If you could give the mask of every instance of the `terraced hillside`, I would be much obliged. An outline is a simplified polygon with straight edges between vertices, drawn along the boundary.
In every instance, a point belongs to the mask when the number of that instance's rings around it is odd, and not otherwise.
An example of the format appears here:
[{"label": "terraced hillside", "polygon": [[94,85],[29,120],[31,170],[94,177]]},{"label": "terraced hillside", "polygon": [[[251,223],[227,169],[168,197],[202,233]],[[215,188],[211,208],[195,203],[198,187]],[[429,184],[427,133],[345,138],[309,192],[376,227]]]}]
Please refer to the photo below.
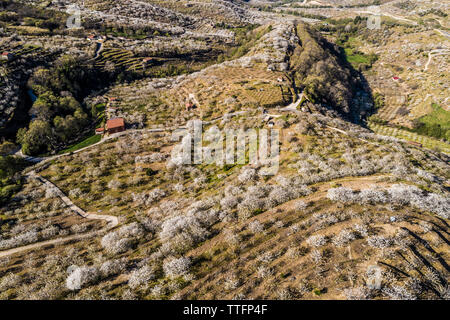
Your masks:
[{"label": "terraced hillside", "polygon": [[[191,111],[196,115],[205,119],[214,119],[226,112],[237,112],[249,109],[286,107],[305,96],[310,103],[312,109],[319,109],[323,112],[334,111],[353,120],[354,116],[367,106],[354,100],[357,94],[364,90],[356,71],[346,64],[332,46],[302,23],[283,25],[275,25],[261,27],[251,31],[259,40],[242,57],[205,68],[199,72],[181,76],[174,80],[146,81],[137,82],[124,88],[120,86],[110,91],[112,95],[123,95],[120,108],[129,113],[147,109],[148,116],[155,116],[152,105],[157,101],[159,105],[170,106],[166,111],[167,120],[172,121],[189,115],[181,112],[187,103],[193,103],[196,107]],[[135,91],[135,87],[140,89],[136,90],[137,96],[124,94],[128,90]],[[324,74],[330,75],[327,80],[323,79]],[[151,99],[151,103],[145,102]]]},{"label": "terraced hillside", "polygon": [[108,62],[113,63],[115,67],[119,68],[123,68],[130,71],[132,70],[134,71],[141,70],[144,68],[142,59],[133,56],[132,52],[121,49],[105,48],[96,59],[95,66],[101,68],[105,68]]},{"label": "terraced hillside", "polygon": [[431,149],[435,149],[443,152],[450,155],[450,144],[443,141],[441,141],[409,131],[400,129],[393,127],[384,126],[379,124],[373,123],[369,123],[369,127],[375,132],[382,135],[392,136],[401,139],[408,141],[412,141],[420,144],[427,148]]}]

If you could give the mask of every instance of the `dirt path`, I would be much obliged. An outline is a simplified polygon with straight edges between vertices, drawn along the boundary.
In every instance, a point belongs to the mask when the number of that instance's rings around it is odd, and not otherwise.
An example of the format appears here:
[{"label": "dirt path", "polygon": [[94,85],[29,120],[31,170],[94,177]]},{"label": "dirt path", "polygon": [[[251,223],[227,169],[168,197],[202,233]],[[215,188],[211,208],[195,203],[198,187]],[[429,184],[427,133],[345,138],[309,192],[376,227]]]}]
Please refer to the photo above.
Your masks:
[{"label": "dirt path", "polygon": [[[394,19],[397,20],[403,21],[414,25],[418,25],[418,22],[415,21],[404,17],[405,16],[394,15],[387,12],[377,12],[371,11],[365,10],[367,11],[355,11],[356,13],[361,14],[381,15],[389,17]],[[450,37],[450,33],[446,31],[436,28],[433,29],[433,30],[448,38]],[[440,20],[436,20],[441,26],[445,28],[443,24]]]},{"label": "dirt path", "polygon": [[424,71],[427,71],[430,63],[431,63],[433,57],[436,56],[442,55],[446,55],[450,54],[450,50],[446,49],[436,49],[438,50],[433,50],[428,53],[428,60],[425,66]]},{"label": "dirt path", "polygon": [[302,92],[298,98],[296,102],[294,102],[287,106],[281,109],[283,111],[296,111],[298,107],[303,101],[304,93]]},{"label": "dirt path", "polygon": [[[73,211],[80,216],[87,219],[103,220],[108,222],[108,226],[107,229],[112,228],[118,225],[118,218],[114,216],[91,214],[86,212],[77,206],[57,187],[49,181],[39,176],[33,171],[27,174],[30,177],[38,180],[48,189],[57,194],[66,205]],[[33,244],[0,252],[0,258],[20,252],[45,246],[59,244],[74,240],[78,240],[97,235],[105,229],[87,234],[70,236],[64,238],[54,239]],[[173,127],[129,130],[108,136],[97,143],[78,150],[72,153],[80,152],[109,140],[128,134],[140,132],[158,132],[171,131],[177,129],[186,128],[186,126],[182,127]],[[302,102],[303,93],[298,100],[294,103],[285,108],[284,108],[279,111],[287,111],[301,114],[302,112],[296,110],[298,103]],[[204,123],[211,123],[218,120],[240,114],[246,113],[246,111],[231,113]],[[69,154],[63,154],[43,159],[40,163],[41,164]],[[330,129],[345,135],[349,135],[349,133],[343,130],[330,126],[326,127]],[[379,145],[376,143],[370,142],[362,138],[357,138],[360,140],[370,144]],[[322,194],[317,191],[314,195],[317,197],[323,197],[323,189]],[[357,178],[357,180],[364,179],[369,179],[366,177],[364,178]],[[342,180],[346,178],[342,178],[337,180]]]},{"label": "dirt path", "polygon": [[49,240],[39,242],[3,251],[0,251],[0,258],[12,255],[18,253],[50,245],[55,245],[88,238],[97,235],[118,225],[119,221],[117,217],[106,215],[99,215],[86,212],[77,206],[57,187],[49,181],[38,175],[34,172],[28,174],[28,178],[34,179],[42,183],[45,189],[49,190],[58,196],[70,209],[83,218],[90,220],[105,220],[108,224],[106,228],[88,233],[75,235]]},{"label": "dirt path", "polygon": [[47,190],[49,190],[55,194],[73,211],[78,215],[84,218],[88,219],[103,220],[109,223],[109,228],[115,227],[118,223],[118,218],[114,216],[102,215],[87,213],[72,202],[58,187],[49,181],[42,177],[35,174],[35,172],[32,172],[27,175],[31,178],[37,180],[42,183]]},{"label": "dirt path", "polygon": [[[30,171],[27,175],[28,178],[34,179],[42,183],[47,190],[49,190],[55,194],[74,212],[82,218],[93,220],[105,220],[108,224],[106,229],[110,229],[118,225],[119,222],[117,217],[106,215],[99,215],[85,212],[85,211],[77,206],[55,185],[41,176],[37,175],[35,171]],[[15,254],[21,252],[46,246],[60,244],[67,242],[91,237],[97,235],[105,230],[105,228],[101,230],[81,235],[76,235],[44,241],[28,245],[3,251],[0,252],[0,258]],[[130,130],[111,135],[103,139],[99,142],[73,152],[73,154],[78,153],[115,138],[128,134],[140,132],[160,132],[169,131],[186,128],[185,126],[173,128],[175,127],[143,129]],[[54,156],[46,158],[38,158],[26,156],[19,152],[15,155],[17,155],[22,157],[28,161],[37,163],[40,165],[52,160],[68,155],[69,153]],[[242,114],[246,112],[246,111],[227,114],[208,123],[232,116]]]},{"label": "dirt path", "polygon": [[39,242],[24,246],[11,249],[4,251],[0,251],[0,259],[18,253],[43,247],[48,246],[56,245],[79,240],[86,239],[99,234],[103,230],[99,230],[85,234],[75,235],[70,236],[61,238]]},{"label": "dirt path", "polygon": [[449,32],[438,29],[433,29],[442,35],[448,38],[450,38],[450,34]]},{"label": "dirt path", "polygon": [[398,20],[410,23],[414,25],[415,25],[419,24],[417,22],[406,18],[402,16],[399,16],[391,14],[387,12],[382,12],[382,10],[381,10],[378,12],[371,11],[367,10],[363,11],[355,11],[355,13],[362,14],[368,14],[373,15],[386,16],[396,20]]}]

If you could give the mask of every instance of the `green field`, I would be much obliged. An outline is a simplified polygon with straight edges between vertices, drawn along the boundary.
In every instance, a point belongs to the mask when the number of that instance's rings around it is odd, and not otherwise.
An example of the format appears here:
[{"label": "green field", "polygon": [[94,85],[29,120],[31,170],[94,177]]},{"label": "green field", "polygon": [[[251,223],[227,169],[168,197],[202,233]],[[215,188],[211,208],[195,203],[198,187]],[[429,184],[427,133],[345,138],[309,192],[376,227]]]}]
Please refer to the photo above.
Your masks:
[{"label": "green field", "polygon": [[84,140],[74,145],[73,145],[66,149],[59,152],[59,154],[61,154],[73,152],[80,149],[96,143],[100,141],[101,139],[101,135],[92,135]]},{"label": "green field", "polygon": [[368,57],[361,54],[354,53],[352,49],[348,48],[345,48],[345,52],[348,62],[352,64],[355,68],[364,63],[365,64],[370,64],[371,61],[370,60]]},{"label": "green field", "polygon": [[450,112],[445,110],[438,105],[433,103],[433,111],[429,114],[420,118],[417,120],[418,124],[417,129],[413,130],[420,134],[428,135],[439,139],[442,138],[447,139],[445,140],[450,141]]},{"label": "green field", "polygon": [[365,53],[358,50],[363,46],[363,41],[359,38],[345,34],[337,40],[337,44],[344,49],[343,55],[344,53],[345,58],[354,68],[358,70],[362,68],[366,70],[372,67],[373,63],[378,60],[378,56],[374,53]]}]

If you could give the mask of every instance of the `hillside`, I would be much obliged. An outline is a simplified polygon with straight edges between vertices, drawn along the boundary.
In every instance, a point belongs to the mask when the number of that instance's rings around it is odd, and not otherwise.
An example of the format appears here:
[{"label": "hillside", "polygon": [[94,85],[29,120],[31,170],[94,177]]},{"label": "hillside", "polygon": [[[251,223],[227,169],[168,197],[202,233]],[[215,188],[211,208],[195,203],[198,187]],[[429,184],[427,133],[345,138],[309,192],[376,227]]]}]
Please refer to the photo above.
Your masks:
[{"label": "hillside", "polygon": [[[366,92],[358,73],[343,58],[336,48],[301,22],[295,21],[284,24],[272,24],[259,27],[247,33],[246,40],[235,52],[242,51],[243,55],[235,54],[238,58],[208,67],[198,72],[170,79],[139,81],[126,85],[120,85],[111,89],[108,94],[121,97],[121,101],[117,104],[123,115],[133,124],[133,114],[147,113],[148,124],[167,125],[168,121],[174,124],[181,125],[194,116],[209,120],[216,118],[226,113],[263,108],[283,108],[299,101],[310,110],[319,111],[325,113],[330,112],[359,122],[363,110],[369,111],[371,107],[370,94]],[[194,98],[199,107],[188,114],[183,112],[186,102]],[[355,99],[362,93],[365,99]]]}]

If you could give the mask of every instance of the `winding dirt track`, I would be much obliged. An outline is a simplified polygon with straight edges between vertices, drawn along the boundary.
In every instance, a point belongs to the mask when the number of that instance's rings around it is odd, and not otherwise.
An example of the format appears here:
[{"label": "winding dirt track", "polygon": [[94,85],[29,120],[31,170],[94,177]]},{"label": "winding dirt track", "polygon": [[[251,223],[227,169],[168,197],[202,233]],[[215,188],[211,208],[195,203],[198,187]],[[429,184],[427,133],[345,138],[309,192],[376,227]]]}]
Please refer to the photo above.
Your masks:
[{"label": "winding dirt track", "polygon": [[446,55],[450,54],[450,50],[446,49],[436,49],[438,50],[433,50],[428,53],[428,60],[425,66],[424,71],[427,71],[429,66],[432,61],[433,56]]},{"label": "winding dirt track", "polygon": [[73,235],[65,237],[35,243],[3,251],[0,251],[0,258],[6,257],[18,253],[42,247],[47,246],[65,243],[71,241],[82,240],[97,235],[118,225],[119,221],[117,217],[106,215],[99,215],[86,212],[77,206],[57,187],[49,181],[38,175],[34,172],[32,172],[27,175],[28,178],[37,180],[42,183],[47,190],[49,190],[55,194],[75,213],[83,218],[91,220],[105,220],[108,224],[106,228],[84,234]]}]

